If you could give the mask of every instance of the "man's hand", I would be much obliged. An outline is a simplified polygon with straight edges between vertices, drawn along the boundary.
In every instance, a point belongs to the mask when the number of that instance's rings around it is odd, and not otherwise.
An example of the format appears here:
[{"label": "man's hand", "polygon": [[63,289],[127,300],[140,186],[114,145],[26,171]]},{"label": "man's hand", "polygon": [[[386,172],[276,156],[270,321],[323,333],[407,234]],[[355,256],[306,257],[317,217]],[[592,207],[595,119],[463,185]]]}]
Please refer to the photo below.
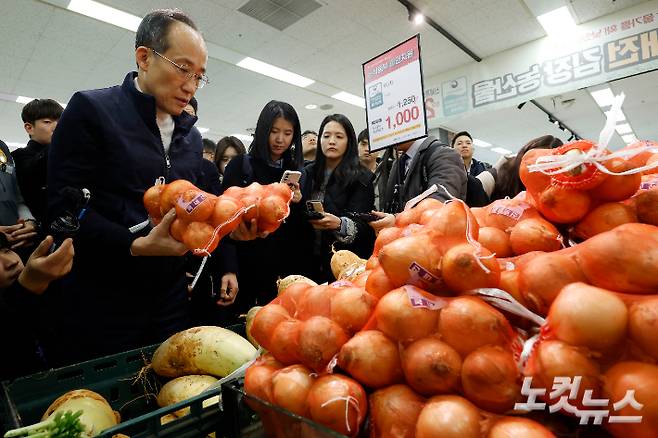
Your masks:
[{"label": "man's hand", "polygon": [[233,273],[225,273],[221,279],[220,298],[217,302],[217,305],[222,306],[227,306],[233,304],[237,296],[238,290],[238,281],[236,275]]},{"label": "man's hand", "polygon": [[394,226],[395,224],[395,215],[386,213],[375,211],[371,212],[381,218],[368,224],[375,230],[375,233],[379,233],[382,229]]},{"label": "man's hand", "polygon": [[147,236],[136,238],[132,244],[130,249],[132,256],[182,256],[188,251],[187,247],[182,243],[177,241],[170,235],[169,230],[171,223],[176,219],[175,209],[172,208],[163,218],[161,222],[151,230]]},{"label": "man's hand", "polygon": [[242,241],[254,240],[257,238],[263,238],[267,237],[269,233],[265,232],[259,233],[258,230],[257,219],[253,219],[248,223],[242,220],[237,228],[229,235],[233,240]]},{"label": "man's hand", "polygon": [[51,281],[58,279],[69,273],[72,267],[73,261],[74,251],[72,239],[68,238],[60,245],[58,249],[49,255],[49,250],[53,243],[53,237],[47,236],[34,251],[30,256],[26,264],[24,269],[19,276],[18,281],[25,288],[37,294],[42,294],[48,287]]},{"label": "man's hand", "polygon": [[32,242],[37,233],[35,223],[32,221],[20,221],[19,223],[9,226],[0,226],[0,231],[6,234],[8,241],[11,246],[11,249],[15,249],[26,246],[29,246]]},{"label": "man's hand", "polygon": [[311,220],[309,222],[313,227],[314,229],[319,230],[327,230],[334,231],[340,229],[341,224],[341,220],[336,216],[325,212],[323,219]]}]

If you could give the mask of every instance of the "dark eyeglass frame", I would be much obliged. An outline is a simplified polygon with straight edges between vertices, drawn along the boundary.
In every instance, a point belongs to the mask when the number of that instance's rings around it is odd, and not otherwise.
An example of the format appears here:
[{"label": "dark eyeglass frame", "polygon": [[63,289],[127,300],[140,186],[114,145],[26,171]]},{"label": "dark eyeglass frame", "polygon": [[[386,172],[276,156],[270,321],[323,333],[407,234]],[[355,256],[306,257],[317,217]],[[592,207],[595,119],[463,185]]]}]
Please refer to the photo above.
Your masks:
[{"label": "dark eyeglass frame", "polygon": [[193,79],[196,85],[197,89],[201,89],[206,85],[210,83],[209,79],[205,73],[200,75],[196,73],[192,72],[188,70],[187,66],[178,64],[159,52],[152,48],[149,48],[152,52],[161,58],[167,61],[174,66],[175,66],[181,75],[184,76],[186,81]]}]

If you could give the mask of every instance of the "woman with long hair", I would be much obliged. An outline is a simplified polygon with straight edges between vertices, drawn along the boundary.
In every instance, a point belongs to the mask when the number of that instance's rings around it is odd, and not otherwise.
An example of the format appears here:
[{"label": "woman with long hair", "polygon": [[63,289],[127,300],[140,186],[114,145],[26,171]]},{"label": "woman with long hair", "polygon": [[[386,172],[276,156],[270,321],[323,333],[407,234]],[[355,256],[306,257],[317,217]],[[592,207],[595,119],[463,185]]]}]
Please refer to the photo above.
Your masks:
[{"label": "woman with long hair", "polygon": [[226,136],[221,139],[217,143],[214,155],[214,162],[220,174],[220,179],[223,179],[224,172],[227,165],[231,160],[237,156],[246,154],[246,149],[243,143],[237,138],[233,136]]},{"label": "woman with long hair", "polygon": [[328,115],[322,122],[319,131],[315,162],[306,166],[307,180],[304,192],[309,194],[309,200],[322,203],[324,212],[321,218],[308,221],[314,229],[313,265],[316,270],[314,277],[319,282],[329,281],[333,279],[329,264],[332,247],[336,249],[349,249],[365,259],[372,253],[374,241],[374,232],[367,223],[357,215],[370,212],[374,207],[374,198],[373,173],[361,165],[359,158],[357,140],[353,126],[347,117],[341,114]]},{"label": "woman with long hair", "polygon": [[[302,197],[299,184],[295,183],[290,215],[276,231],[263,238],[247,241],[235,241],[238,264],[238,279],[241,290],[232,309],[234,316],[257,304],[264,305],[277,296],[276,279],[291,274],[304,273],[304,254],[301,248],[302,238],[300,231],[305,221],[300,203]],[[296,112],[292,106],[284,102],[270,101],[262,110],[258,119],[254,139],[247,154],[239,155],[232,159],[225,168],[221,192],[232,186],[245,187],[254,182],[264,185],[280,182],[285,170],[302,171],[302,156],[300,123]],[[251,227],[247,232],[255,232],[256,220],[246,228]]]}]

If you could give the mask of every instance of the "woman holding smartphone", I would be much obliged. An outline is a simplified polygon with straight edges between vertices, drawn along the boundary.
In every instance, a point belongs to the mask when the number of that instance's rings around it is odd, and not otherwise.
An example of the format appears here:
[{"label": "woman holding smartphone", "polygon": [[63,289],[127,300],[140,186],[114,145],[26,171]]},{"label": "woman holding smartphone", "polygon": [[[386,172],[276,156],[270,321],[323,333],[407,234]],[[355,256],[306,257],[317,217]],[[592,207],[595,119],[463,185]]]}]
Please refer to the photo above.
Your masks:
[{"label": "woman holding smartphone", "polygon": [[[254,305],[265,305],[277,296],[276,279],[291,274],[304,274],[303,262],[306,257],[302,248],[302,239],[298,231],[305,223],[301,201],[302,197],[299,182],[289,181],[289,185],[294,191],[290,215],[282,225],[273,233],[258,239],[247,241],[235,241],[238,264],[238,278],[241,291],[238,295],[232,313],[244,312]],[[232,159],[225,168],[222,184],[222,192],[232,186],[245,187],[254,182],[264,185],[280,182],[286,171],[301,171],[303,160],[302,155],[300,123],[296,112],[292,106],[285,102],[271,101],[262,109],[257,122],[254,139],[247,154],[239,155]],[[250,224],[242,223],[236,232],[241,235],[256,233],[256,219]]]},{"label": "woman holding smartphone", "polygon": [[369,213],[374,207],[374,189],[373,182],[374,174],[360,164],[357,141],[354,129],[348,118],[340,113],[325,117],[319,129],[316,157],[315,161],[306,167],[307,176],[304,192],[309,194],[310,205],[322,203],[323,214],[321,218],[308,220],[313,228],[313,255],[315,272],[312,278],[319,282],[330,281],[334,279],[329,265],[332,245],[335,249],[349,249],[365,259],[371,255],[375,238],[373,230],[360,215]]}]

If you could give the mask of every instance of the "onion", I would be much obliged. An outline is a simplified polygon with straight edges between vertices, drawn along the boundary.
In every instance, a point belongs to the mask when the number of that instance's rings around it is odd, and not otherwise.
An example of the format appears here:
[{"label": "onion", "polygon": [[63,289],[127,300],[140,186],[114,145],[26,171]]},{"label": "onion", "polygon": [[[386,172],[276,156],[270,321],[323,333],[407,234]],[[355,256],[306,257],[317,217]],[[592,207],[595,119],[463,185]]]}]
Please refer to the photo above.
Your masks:
[{"label": "onion", "polygon": [[196,249],[201,250],[205,250],[208,254],[213,252],[216,248],[219,242],[219,236],[210,224],[203,222],[190,222],[183,234],[183,242],[187,247],[189,249],[194,250]]},{"label": "onion", "polygon": [[446,307],[441,310],[438,327],[442,339],[451,346],[463,357],[485,345],[498,345],[506,347],[511,345],[514,335],[513,330],[507,320],[500,312],[476,297],[465,296],[452,299]]},{"label": "onion", "polygon": [[275,358],[285,365],[291,365],[299,362],[298,350],[299,334],[302,322],[295,319],[289,319],[280,322],[275,328],[270,337],[270,351]]},{"label": "onion", "polygon": [[363,328],[370,318],[374,310],[377,300],[363,289],[355,286],[337,291],[331,298],[330,303],[330,318],[337,323],[348,332],[355,333]]},{"label": "onion", "polygon": [[548,316],[548,323],[551,331],[556,338],[575,346],[583,346],[595,350],[608,350],[620,343],[625,336],[628,317],[627,309],[623,301],[611,292],[582,283],[574,283],[563,288],[551,306]]},{"label": "onion", "polygon": [[646,353],[658,361],[658,296],[637,301],[630,305],[629,310],[629,337],[634,342]]},{"label": "onion", "polygon": [[417,204],[414,208],[422,214],[426,211],[436,211],[441,209],[444,205],[444,203],[434,198],[425,198]]},{"label": "onion", "polygon": [[367,330],[358,333],[342,346],[338,358],[338,365],[358,381],[369,388],[382,388],[402,380],[402,372],[398,348],[396,344],[382,333],[375,330]]},{"label": "onion", "polygon": [[370,436],[381,438],[414,438],[417,419],[424,405],[424,399],[411,390],[407,385],[394,385],[387,388],[376,391],[370,397]]},{"label": "onion", "polygon": [[366,416],[368,406],[365,391],[355,380],[339,375],[326,375],[318,379],[310,390],[307,401],[311,419],[344,435],[353,437],[357,435]]},{"label": "onion", "polygon": [[500,269],[497,260],[488,249],[481,248],[478,255],[475,248],[469,243],[465,243],[454,246],[446,251],[441,261],[441,273],[446,284],[452,291],[461,292],[481,288],[494,288],[498,287],[500,279]]},{"label": "onion", "polygon": [[402,367],[406,381],[415,391],[423,395],[428,396],[455,392],[459,387],[462,363],[460,356],[451,346],[433,337],[429,337],[415,341],[402,351]]},{"label": "onion", "polygon": [[276,195],[270,195],[259,200],[258,207],[258,229],[262,231],[273,232],[278,228],[280,224],[289,214],[289,207],[287,201]]},{"label": "onion", "polygon": [[365,287],[366,291],[373,296],[377,298],[381,298],[382,297],[395,288],[396,287],[392,284],[383,268],[380,266],[373,270],[368,277]]},{"label": "onion", "polygon": [[328,364],[339,352],[342,346],[349,340],[348,336],[340,326],[328,318],[320,316],[315,316],[303,322],[299,334],[299,357],[302,363],[319,372],[325,371]]},{"label": "onion", "polygon": [[357,275],[352,281],[353,284],[358,287],[365,288],[367,281],[369,276],[372,271],[371,270],[367,270]]},{"label": "onion", "polygon": [[[430,291],[439,289],[443,286],[439,265],[441,254],[434,242],[431,235],[426,233],[418,233],[408,236],[399,238],[383,247],[379,253],[379,262],[393,285],[399,287],[409,283]],[[432,276],[428,279],[425,279],[415,273],[412,269],[412,265],[418,265]]]},{"label": "onion", "polygon": [[157,223],[161,220],[162,216],[160,209],[160,196],[162,191],[164,187],[164,184],[156,184],[145,191],[143,198],[143,203],[150,217]]},{"label": "onion", "polygon": [[590,211],[575,227],[573,231],[574,235],[582,239],[588,239],[595,235],[599,234],[606,231],[609,231],[618,226],[627,223],[638,222],[638,218],[632,207],[616,202],[602,204]]},{"label": "onion", "polygon": [[189,222],[203,222],[209,219],[213,212],[217,198],[217,197],[211,194],[207,193],[195,188],[189,189],[181,193],[175,205],[176,215],[179,218]]},{"label": "onion", "polygon": [[498,413],[503,413],[514,408],[515,403],[520,395],[520,374],[511,351],[498,346],[485,346],[476,350],[467,356],[462,364],[461,379],[464,395],[479,407],[488,411]]},{"label": "onion", "polygon": [[541,251],[550,252],[559,250],[562,246],[561,236],[558,230],[549,222],[541,218],[531,218],[522,220],[512,228],[510,236],[510,243],[515,254],[519,255],[534,251]]},{"label": "onion", "polygon": [[179,196],[184,192],[190,189],[198,189],[193,184],[185,180],[179,179],[165,185],[161,192],[160,199],[160,211],[162,216],[163,216],[174,207]]},{"label": "onion", "polygon": [[548,429],[539,423],[530,419],[518,417],[503,417],[495,423],[488,433],[487,438],[555,438],[555,435]]},{"label": "onion", "polygon": [[303,416],[307,415],[308,408],[307,403],[308,394],[315,380],[311,375],[311,370],[302,365],[292,365],[277,371],[271,376],[272,398],[272,403],[298,415]]},{"label": "onion", "polygon": [[[604,201],[622,201],[632,196],[640,187],[642,176],[640,173],[632,173],[627,175],[621,175],[609,176],[600,184],[596,188],[592,193],[596,199]],[[622,158],[614,158],[604,162],[603,165],[609,170],[615,173],[620,173],[637,167],[630,162]]]},{"label": "onion", "polygon": [[272,403],[272,391],[271,382],[272,376],[279,368],[267,365],[258,365],[255,363],[246,370],[245,375],[244,387],[245,393],[264,401]]},{"label": "onion", "polygon": [[382,247],[393,241],[397,239],[401,236],[402,232],[402,228],[392,227],[382,229],[378,234],[374,246],[373,255],[377,255]]},{"label": "onion", "polygon": [[269,190],[270,194],[275,195],[280,197],[287,202],[291,199],[293,195],[292,191],[288,185],[284,183],[273,183],[266,186]]},{"label": "onion", "polygon": [[480,422],[481,416],[479,410],[467,400],[459,396],[453,395],[446,395],[442,396],[436,396],[430,399],[422,410],[417,420],[415,438],[481,438],[481,431]]},{"label": "onion", "polygon": [[450,237],[465,240],[467,239],[467,231],[469,232],[472,239],[477,240],[479,231],[479,226],[477,221],[466,205],[461,201],[455,200],[446,204],[435,214],[428,221],[426,225],[428,228],[434,231],[439,235],[445,237]]},{"label": "onion", "polygon": [[[599,398],[601,391],[600,366],[590,357],[585,349],[573,346],[558,340],[540,341],[529,358],[524,374],[533,378],[532,386],[536,388],[547,388],[546,400],[556,377],[565,377],[572,379],[577,376],[581,376],[582,378],[576,399],[570,403],[583,409],[581,401],[585,390],[592,390],[592,398]],[[552,404],[558,400],[552,400]]]},{"label": "onion", "polygon": [[437,331],[437,323],[439,312],[435,310],[421,307],[413,307],[410,301],[405,288],[399,288],[390,292],[380,299],[375,309],[377,328],[392,339],[403,342],[416,340],[431,335]]},{"label": "onion", "polygon": [[170,235],[176,240],[183,243],[183,237],[188,225],[189,224],[180,219],[177,218],[171,223],[169,231]]},{"label": "onion", "polygon": [[639,362],[620,362],[608,370],[605,374],[605,397],[610,399],[611,403],[621,401],[629,390],[634,390],[634,399],[644,406],[639,410],[634,409],[630,404],[611,414],[618,416],[642,416],[641,423],[629,424],[607,424],[607,428],[617,437],[650,438],[655,438],[658,427],[658,399],[656,395],[658,391],[658,366]]},{"label": "onion", "polygon": [[545,218],[554,223],[574,223],[582,219],[590,211],[591,200],[588,194],[579,190],[571,189],[567,189],[551,185],[544,190],[538,197],[538,209]]},{"label": "onion", "polygon": [[314,316],[329,316],[331,307],[330,304],[332,295],[337,289],[322,285],[321,285],[308,288],[303,295],[301,301],[298,302],[297,307],[297,318],[304,320]]},{"label": "onion", "polygon": [[270,340],[273,332],[277,325],[281,322],[290,319],[290,315],[283,306],[276,304],[268,304],[259,310],[254,319],[251,330],[251,334],[258,343],[260,345],[267,350],[270,350],[271,344]]},{"label": "onion", "polygon": [[508,232],[522,220],[541,217],[538,211],[525,201],[518,199],[501,199],[495,201],[485,208],[484,221],[487,227],[494,227],[503,231]]},{"label": "onion", "polygon": [[411,224],[415,223],[419,223],[421,213],[423,212],[415,208],[411,208],[411,209],[403,211],[396,215],[396,220],[395,225],[398,227],[404,227]]},{"label": "onion", "polygon": [[286,309],[291,316],[297,317],[297,313],[298,307],[302,300],[307,290],[313,286],[304,282],[300,282],[298,283],[293,283],[280,293],[278,297],[278,303]]},{"label": "onion", "polygon": [[506,232],[498,228],[492,227],[482,227],[479,231],[479,235],[478,240],[481,245],[493,253],[499,258],[504,257],[509,257],[513,255],[513,251],[510,242],[510,237]]}]

